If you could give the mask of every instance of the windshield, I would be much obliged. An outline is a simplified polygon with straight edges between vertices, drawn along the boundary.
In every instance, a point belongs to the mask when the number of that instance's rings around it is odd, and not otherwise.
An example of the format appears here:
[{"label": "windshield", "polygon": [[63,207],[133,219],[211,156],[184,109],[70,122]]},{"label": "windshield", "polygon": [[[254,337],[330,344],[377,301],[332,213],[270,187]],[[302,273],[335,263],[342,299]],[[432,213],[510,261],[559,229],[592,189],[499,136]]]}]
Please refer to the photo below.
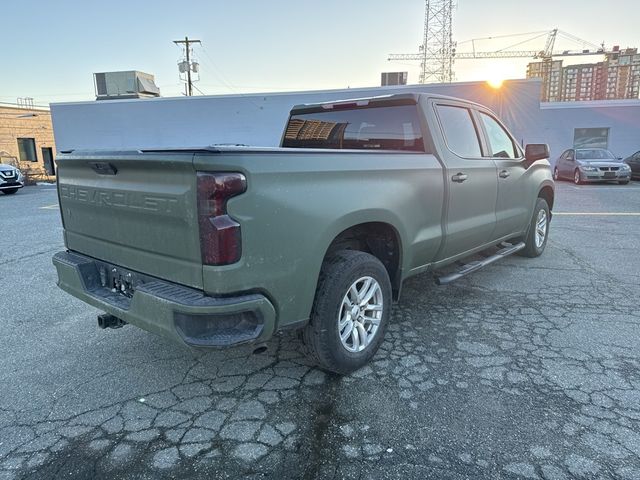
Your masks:
[{"label": "windshield", "polygon": [[616,160],[615,156],[609,151],[604,149],[581,149],[576,151],[576,158],[579,160]]}]

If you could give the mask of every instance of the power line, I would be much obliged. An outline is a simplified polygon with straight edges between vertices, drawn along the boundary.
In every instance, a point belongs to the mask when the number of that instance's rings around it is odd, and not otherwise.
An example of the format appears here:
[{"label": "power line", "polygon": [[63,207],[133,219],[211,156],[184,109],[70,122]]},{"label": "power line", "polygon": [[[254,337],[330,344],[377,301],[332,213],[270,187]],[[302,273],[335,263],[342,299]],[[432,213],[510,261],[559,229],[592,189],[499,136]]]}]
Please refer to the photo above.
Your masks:
[{"label": "power line", "polygon": [[202,50],[205,55],[205,58],[208,60],[215,71],[214,72],[225,86],[230,90],[235,93],[240,93],[230,83],[226,81],[224,74],[222,72],[217,66],[209,54],[207,49],[203,47]]},{"label": "power line", "polygon": [[205,93],[200,90],[197,86],[193,85],[193,89],[194,87],[200,94],[205,95],[206,95]]},{"label": "power line", "polygon": [[260,105],[253,101],[251,97],[244,93],[239,92],[235,87],[225,80],[224,75],[220,69],[216,65],[212,58],[209,54],[207,50],[203,46],[202,50],[205,55],[205,57],[210,63],[214,70],[214,74],[219,78],[226,87],[234,93],[238,95],[242,98],[246,98],[252,105],[259,109],[262,108]]}]

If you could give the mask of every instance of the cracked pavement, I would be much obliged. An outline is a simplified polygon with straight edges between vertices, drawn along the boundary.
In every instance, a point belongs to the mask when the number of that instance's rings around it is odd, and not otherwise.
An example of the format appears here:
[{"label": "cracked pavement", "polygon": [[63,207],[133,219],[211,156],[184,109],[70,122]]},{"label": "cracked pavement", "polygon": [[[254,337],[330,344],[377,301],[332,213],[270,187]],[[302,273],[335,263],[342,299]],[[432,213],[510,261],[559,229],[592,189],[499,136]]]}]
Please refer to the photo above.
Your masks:
[{"label": "cracked pavement", "polygon": [[[264,354],[252,355],[250,348],[198,353],[128,326],[118,330],[97,330],[96,311],[56,288],[51,256],[63,248],[58,210],[46,207],[57,203],[54,188],[29,187],[13,196],[0,196],[3,226],[0,272],[0,323],[3,334],[0,367],[0,480],[54,478],[362,478],[514,479],[640,479],[640,261],[639,250],[640,216],[554,216],[547,252],[537,260],[512,256],[446,287],[436,287],[427,275],[409,280],[395,309],[385,343],[370,365],[345,378],[322,373],[307,362],[295,332],[276,336]],[[556,212],[640,212],[640,182],[625,187],[558,184]]]}]

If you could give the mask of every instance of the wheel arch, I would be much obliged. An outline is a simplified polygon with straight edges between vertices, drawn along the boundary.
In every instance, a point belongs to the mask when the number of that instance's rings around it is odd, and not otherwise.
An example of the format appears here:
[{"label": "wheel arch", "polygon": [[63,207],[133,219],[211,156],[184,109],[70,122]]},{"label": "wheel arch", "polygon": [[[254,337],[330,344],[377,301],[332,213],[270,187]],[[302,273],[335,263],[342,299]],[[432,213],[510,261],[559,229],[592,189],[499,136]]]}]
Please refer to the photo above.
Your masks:
[{"label": "wheel arch", "polygon": [[547,202],[550,211],[553,210],[554,203],[555,197],[555,193],[553,187],[550,185],[544,185],[539,191],[537,197],[542,198]]},{"label": "wheel arch", "polygon": [[393,296],[396,301],[400,294],[402,278],[402,257],[403,253],[402,238],[397,228],[390,223],[382,221],[372,221],[355,224],[343,229],[335,235],[325,250],[323,261],[334,252],[341,250],[355,250],[370,253],[381,261],[388,273],[392,287]]}]

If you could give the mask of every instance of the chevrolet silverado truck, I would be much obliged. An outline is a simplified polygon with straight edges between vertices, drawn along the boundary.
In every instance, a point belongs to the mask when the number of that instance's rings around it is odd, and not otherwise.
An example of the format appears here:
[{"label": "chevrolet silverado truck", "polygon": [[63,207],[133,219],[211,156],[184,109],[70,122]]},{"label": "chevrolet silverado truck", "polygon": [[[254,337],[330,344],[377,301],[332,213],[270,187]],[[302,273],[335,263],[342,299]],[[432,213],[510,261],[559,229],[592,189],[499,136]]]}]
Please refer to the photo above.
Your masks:
[{"label": "chevrolet silverado truck", "polygon": [[[545,250],[555,195],[546,144],[527,145],[524,151],[494,113],[479,104],[420,92],[293,107],[279,147],[215,146],[191,149],[120,151],[69,151],[58,155],[58,190],[66,250],[53,256],[61,289],[105,312],[97,318],[102,328],[132,325],[191,346],[217,348],[249,344],[258,352],[276,332],[297,328],[310,355],[325,370],[345,374],[362,366],[376,354],[389,324],[392,302],[398,300],[405,279],[428,271],[443,285],[515,252],[534,258]],[[488,250],[495,252],[465,263],[460,260]]]}]

